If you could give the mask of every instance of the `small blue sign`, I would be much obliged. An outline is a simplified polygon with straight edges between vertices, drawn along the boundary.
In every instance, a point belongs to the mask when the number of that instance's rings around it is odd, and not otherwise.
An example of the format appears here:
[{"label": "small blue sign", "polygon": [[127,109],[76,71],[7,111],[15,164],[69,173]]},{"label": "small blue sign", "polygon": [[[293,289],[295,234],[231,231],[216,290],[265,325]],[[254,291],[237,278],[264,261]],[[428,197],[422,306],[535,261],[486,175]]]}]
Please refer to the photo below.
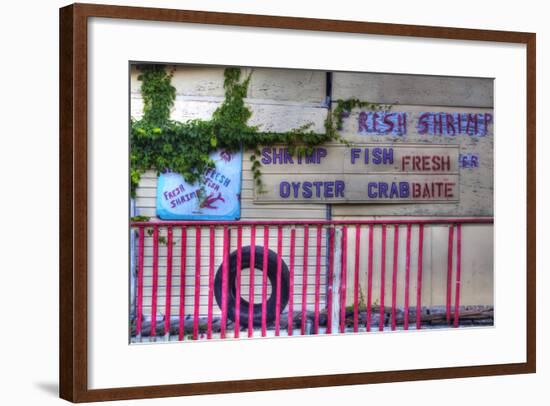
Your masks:
[{"label": "small blue sign", "polygon": [[164,220],[238,220],[240,216],[240,203],[242,164],[242,152],[231,153],[227,151],[216,151],[209,156],[215,163],[215,167],[205,171],[201,183],[188,184],[181,174],[170,172],[161,174],[158,179],[156,204],[158,217]]}]

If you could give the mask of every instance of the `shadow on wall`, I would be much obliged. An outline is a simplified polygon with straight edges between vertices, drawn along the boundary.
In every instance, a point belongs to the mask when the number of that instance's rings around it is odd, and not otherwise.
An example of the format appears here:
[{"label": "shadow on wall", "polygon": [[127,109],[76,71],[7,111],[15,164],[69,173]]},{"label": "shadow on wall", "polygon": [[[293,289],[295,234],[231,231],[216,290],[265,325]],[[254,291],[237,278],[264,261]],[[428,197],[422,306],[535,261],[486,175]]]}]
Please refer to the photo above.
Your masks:
[{"label": "shadow on wall", "polygon": [[53,396],[57,398],[59,395],[59,386],[57,382],[37,382],[36,381],[35,386],[45,393],[51,396]]}]

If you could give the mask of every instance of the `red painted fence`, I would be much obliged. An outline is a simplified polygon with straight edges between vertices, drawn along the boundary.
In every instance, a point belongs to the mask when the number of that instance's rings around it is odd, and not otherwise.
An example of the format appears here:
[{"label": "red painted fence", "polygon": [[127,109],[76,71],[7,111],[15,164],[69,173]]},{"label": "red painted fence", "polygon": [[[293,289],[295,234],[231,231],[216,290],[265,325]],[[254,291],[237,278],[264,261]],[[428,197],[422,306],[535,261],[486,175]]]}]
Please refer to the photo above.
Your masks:
[{"label": "red painted fence", "polygon": [[[463,218],[428,220],[266,221],[210,222],[201,221],[163,222],[135,222],[130,225],[136,232],[136,251],[137,260],[135,308],[132,323],[132,336],[137,341],[162,335],[167,339],[238,338],[241,330],[247,331],[247,337],[274,335],[312,334],[371,331],[373,320],[378,314],[378,330],[402,328],[408,330],[413,316],[416,329],[422,329],[422,281],[425,226],[448,225],[447,278],[445,312],[447,324],[459,327],[462,242],[462,225],[467,224],[492,224],[492,218]],[[404,243],[404,256],[403,304],[402,311],[397,309],[397,294],[400,246]],[[373,304],[373,275],[379,278],[379,304]],[[270,253],[275,257],[275,276],[269,277]],[[243,263],[254,264],[261,277],[243,268]],[[218,273],[221,278],[219,298],[214,299]],[[453,271],[455,269],[454,306],[451,306]],[[274,304],[274,317],[270,317],[271,295],[275,295]],[[416,289],[411,293],[411,281],[415,270]],[[379,266],[374,266],[375,250],[379,250]],[[400,229],[407,235],[403,242],[398,239]],[[392,266],[386,270],[387,256],[392,259]],[[380,231],[380,241],[375,240],[375,229]],[[205,274],[201,276],[201,266],[208,264]],[[391,272],[390,284],[386,283],[386,272]],[[341,283],[333,291],[333,283],[336,279]],[[353,259],[353,266],[348,267],[348,256]],[[386,299],[391,305],[391,310],[386,312]],[[354,237],[354,244],[347,243],[350,236]],[[337,304],[339,310],[333,314],[333,306]],[[257,255],[262,255],[262,263],[257,262]],[[412,248],[417,252],[416,258],[412,258]],[[366,302],[363,301],[362,291],[366,291]],[[247,287],[244,279],[245,271],[248,276]],[[411,307],[411,294],[413,298],[415,307]],[[360,285],[362,274],[365,286]],[[259,240],[256,232],[263,232]],[[277,243],[270,242],[270,234]],[[417,247],[412,247],[413,236]],[[244,302],[249,310],[242,308]]]}]

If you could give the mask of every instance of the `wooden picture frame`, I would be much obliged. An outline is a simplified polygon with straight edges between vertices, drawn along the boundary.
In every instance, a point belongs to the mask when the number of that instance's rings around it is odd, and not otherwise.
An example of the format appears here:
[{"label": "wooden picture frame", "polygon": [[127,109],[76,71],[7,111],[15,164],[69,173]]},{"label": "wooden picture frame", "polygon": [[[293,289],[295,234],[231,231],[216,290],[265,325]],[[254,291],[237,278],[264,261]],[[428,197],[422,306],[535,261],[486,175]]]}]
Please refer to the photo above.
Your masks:
[{"label": "wooden picture frame", "polygon": [[[531,373],[536,372],[536,172],[535,149],[536,127],[536,35],[532,33],[346,21],[162,9],[83,4],[74,4],[60,9],[60,271],[59,284],[60,290],[60,397],[73,402],[84,402],[253,391],[438,379]],[[527,237],[525,273],[526,277],[526,362],[519,363],[407,370],[259,379],[100,389],[88,389],[88,279],[87,267],[88,257],[87,235],[88,227],[88,129],[88,20],[93,17],[116,19],[212,24],[230,26],[305,30],[347,33],[525,44],[526,48],[527,96],[525,103],[527,115],[527,182],[526,211]]]}]

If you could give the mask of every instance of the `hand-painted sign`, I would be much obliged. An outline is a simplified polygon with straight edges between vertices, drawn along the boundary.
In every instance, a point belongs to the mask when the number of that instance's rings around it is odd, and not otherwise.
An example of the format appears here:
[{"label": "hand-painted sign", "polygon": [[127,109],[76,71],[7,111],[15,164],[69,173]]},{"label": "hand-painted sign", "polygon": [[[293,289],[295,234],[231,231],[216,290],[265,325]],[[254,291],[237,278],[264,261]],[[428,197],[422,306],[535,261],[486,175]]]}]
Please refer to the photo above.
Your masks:
[{"label": "hand-painted sign", "polygon": [[470,169],[479,167],[479,154],[475,153],[466,153],[462,154],[462,152],[459,156],[459,163],[461,168]]},{"label": "hand-painted sign", "polygon": [[418,117],[417,126],[418,134],[439,135],[448,135],[452,136],[457,135],[484,136],[489,135],[489,125],[493,122],[493,117],[491,113],[486,113],[482,114],[476,113],[446,113],[424,112]]},{"label": "hand-painted sign", "polygon": [[397,112],[385,111],[381,112],[377,111],[360,111],[358,119],[358,132],[362,134],[383,134],[404,135],[407,131],[407,113],[403,112]]},{"label": "hand-painted sign", "polygon": [[210,158],[215,162],[215,168],[204,171],[202,183],[188,184],[180,174],[171,172],[161,174],[158,179],[156,204],[158,217],[167,220],[235,220],[240,218],[240,199],[242,164],[242,152],[230,153],[226,151],[218,151],[211,154]]},{"label": "hand-painted sign", "polygon": [[459,200],[458,146],[442,145],[401,145],[357,144],[350,147],[339,145],[315,148],[307,156],[293,158],[285,147],[263,148],[261,158],[264,193],[255,193],[255,203],[295,202],[300,203],[388,203],[455,202]]},{"label": "hand-painted sign", "polygon": [[[407,136],[410,122],[418,135],[458,136],[469,136],[482,137],[490,134],[493,121],[493,114],[488,112],[409,112],[401,111],[397,112],[391,111],[359,111],[354,115],[357,119],[355,130],[358,135],[374,135]],[[352,117],[348,112],[343,118]]]}]

